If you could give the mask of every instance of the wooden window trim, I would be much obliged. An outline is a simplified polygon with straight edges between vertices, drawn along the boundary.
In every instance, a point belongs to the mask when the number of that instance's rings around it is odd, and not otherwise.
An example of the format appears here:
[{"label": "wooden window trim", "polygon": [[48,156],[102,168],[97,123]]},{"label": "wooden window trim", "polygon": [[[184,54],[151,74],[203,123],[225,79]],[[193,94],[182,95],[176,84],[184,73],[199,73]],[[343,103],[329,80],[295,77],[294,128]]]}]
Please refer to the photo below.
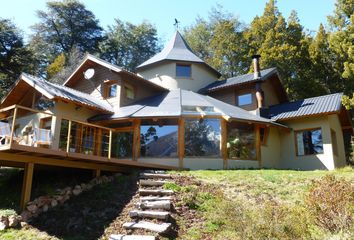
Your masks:
[{"label": "wooden window trim", "polygon": [[[301,132],[310,131],[320,130],[321,131],[321,135],[323,136],[322,134],[323,130],[322,132],[322,127],[319,127],[315,128],[309,128],[297,130],[294,130],[294,137],[295,149],[295,153],[296,157],[304,157],[320,155],[324,154],[324,150],[323,148],[323,153],[319,153],[309,154],[299,155],[298,152],[297,135],[297,133]],[[323,141],[322,139],[322,143],[323,145]]]}]

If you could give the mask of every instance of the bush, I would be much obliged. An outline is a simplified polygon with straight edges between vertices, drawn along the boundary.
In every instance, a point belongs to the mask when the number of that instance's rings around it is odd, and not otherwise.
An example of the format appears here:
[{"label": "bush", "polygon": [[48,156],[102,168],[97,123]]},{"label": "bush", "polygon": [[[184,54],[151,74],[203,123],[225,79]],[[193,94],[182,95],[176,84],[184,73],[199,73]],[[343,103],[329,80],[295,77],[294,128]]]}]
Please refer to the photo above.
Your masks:
[{"label": "bush", "polygon": [[327,175],[318,180],[314,180],[310,189],[306,201],[308,209],[314,216],[317,225],[328,230],[333,233],[336,232],[349,230],[352,225],[352,220],[354,196],[354,188],[349,181],[342,179],[337,179],[332,175]]}]

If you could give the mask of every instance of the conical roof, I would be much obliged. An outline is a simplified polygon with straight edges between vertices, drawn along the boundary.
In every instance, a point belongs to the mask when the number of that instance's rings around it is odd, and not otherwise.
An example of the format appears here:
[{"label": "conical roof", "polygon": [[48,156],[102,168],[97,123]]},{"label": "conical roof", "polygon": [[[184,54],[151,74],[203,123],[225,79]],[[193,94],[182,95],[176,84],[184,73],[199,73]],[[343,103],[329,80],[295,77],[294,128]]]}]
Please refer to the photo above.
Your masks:
[{"label": "conical roof", "polygon": [[179,32],[180,31],[176,31],[174,35],[162,51],[158,53],[154,56],[141,64],[137,67],[137,70],[141,69],[153,64],[167,60],[181,61],[199,63],[204,64],[219,76],[220,76],[220,73],[209,65],[207,64],[201,59],[197,56],[193,52],[187,43]]}]

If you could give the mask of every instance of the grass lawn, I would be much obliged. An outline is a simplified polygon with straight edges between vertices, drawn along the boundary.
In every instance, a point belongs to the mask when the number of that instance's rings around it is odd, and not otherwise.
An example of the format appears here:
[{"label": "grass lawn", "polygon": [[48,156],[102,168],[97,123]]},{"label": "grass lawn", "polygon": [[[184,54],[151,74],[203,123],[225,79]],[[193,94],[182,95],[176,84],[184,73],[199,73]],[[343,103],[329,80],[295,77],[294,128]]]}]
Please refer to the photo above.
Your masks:
[{"label": "grass lawn", "polygon": [[[180,239],[330,239],[354,239],[354,230],[352,220],[350,228],[337,232],[331,232],[315,224],[316,220],[304,201],[313,180],[318,180],[322,177],[329,174],[333,175],[338,179],[345,179],[354,184],[354,169],[348,167],[334,171],[310,171],[264,170],[197,171],[183,172],[183,176],[188,176],[207,185],[209,187],[202,187],[198,184],[193,183],[183,187],[171,186],[180,192],[182,201],[196,210],[197,214],[203,223],[203,227],[199,225],[189,227]],[[351,203],[351,214],[354,218],[354,204]]]}]

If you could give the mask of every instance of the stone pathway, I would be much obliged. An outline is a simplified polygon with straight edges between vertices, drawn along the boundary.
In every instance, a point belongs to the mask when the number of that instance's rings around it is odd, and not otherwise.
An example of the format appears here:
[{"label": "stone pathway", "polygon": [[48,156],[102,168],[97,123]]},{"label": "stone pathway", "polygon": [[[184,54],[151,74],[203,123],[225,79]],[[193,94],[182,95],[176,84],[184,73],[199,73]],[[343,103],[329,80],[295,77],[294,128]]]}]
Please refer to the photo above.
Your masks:
[{"label": "stone pathway", "polygon": [[[174,193],[172,190],[164,190],[163,185],[171,181],[171,175],[166,173],[165,171],[147,171],[140,174],[139,189],[140,200],[136,205],[136,209],[129,212],[129,216],[133,221],[124,223],[123,227],[130,230],[146,230],[150,232],[161,234],[167,233],[172,227],[170,212],[173,207],[171,200]],[[134,235],[112,234],[110,236],[110,240],[156,240],[155,236],[147,235]]]}]

